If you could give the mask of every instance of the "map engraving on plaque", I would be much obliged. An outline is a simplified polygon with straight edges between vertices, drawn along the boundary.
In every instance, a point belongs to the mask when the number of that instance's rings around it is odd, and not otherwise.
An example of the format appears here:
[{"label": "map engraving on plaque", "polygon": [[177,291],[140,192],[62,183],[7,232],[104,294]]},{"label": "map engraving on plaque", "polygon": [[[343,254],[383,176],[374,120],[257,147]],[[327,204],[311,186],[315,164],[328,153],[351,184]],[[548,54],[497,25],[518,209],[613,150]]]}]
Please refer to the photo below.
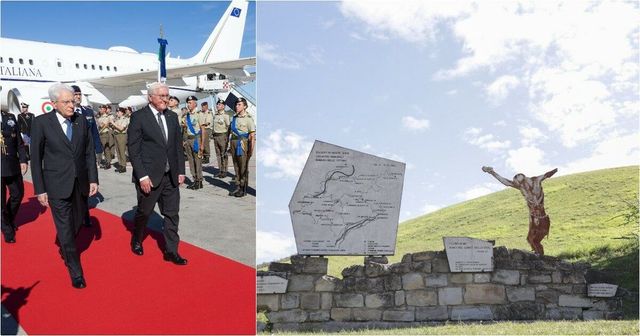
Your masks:
[{"label": "map engraving on plaque", "polygon": [[615,296],[618,286],[616,285],[604,283],[598,283],[594,284],[588,284],[588,297],[611,297]]},{"label": "map engraving on plaque", "polygon": [[257,294],[266,294],[281,293],[285,293],[287,288],[288,283],[288,279],[286,277],[286,273],[281,274],[274,272],[259,272],[257,276],[256,289],[257,287]]},{"label": "map engraving on plaque", "polygon": [[289,207],[298,253],[302,255],[394,255],[395,247],[400,206],[406,164],[319,141],[315,141],[290,202]]},{"label": "map engraving on plaque", "polygon": [[443,237],[444,243],[449,266],[451,272],[493,272],[493,244],[487,241],[465,237]]}]

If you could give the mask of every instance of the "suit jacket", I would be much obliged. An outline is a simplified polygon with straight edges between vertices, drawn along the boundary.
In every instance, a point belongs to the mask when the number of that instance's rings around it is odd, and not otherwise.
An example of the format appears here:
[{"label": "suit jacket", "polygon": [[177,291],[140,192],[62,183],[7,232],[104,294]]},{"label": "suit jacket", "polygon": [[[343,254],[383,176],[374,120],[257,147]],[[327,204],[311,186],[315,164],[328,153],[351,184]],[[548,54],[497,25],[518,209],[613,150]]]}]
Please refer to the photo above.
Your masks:
[{"label": "suit jacket", "polygon": [[185,163],[183,157],[182,134],[176,113],[168,109],[164,111],[166,122],[168,140],[166,144],[156,117],[149,106],[133,113],[131,117],[127,133],[127,142],[129,157],[133,167],[132,181],[139,184],[139,179],[148,175],[153,185],[158,186],[165,172],[166,162],[169,163],[171,181],[174,186],[178,186],[178,175],[185,175]]},{"label": "suit jacket", "polygon": [[89,183],[98,183],[98,172],[97,172],[95,151],[92,137],[89,132],[86,119],[75,113],[71,119],[72,125],[72,138],[71,142],[63,132],[56,115],[59,112],[55,111],[38,116],[33,122],[31,148],[32,178],[36,195],[47,193],[49,198],[60,199],[69,197],[72,193],[75,178],[77,178],[81,190],[84,196],[88,196],[89,188]]},{"label": "suit jacket", "polygon": [[95,114],[94,110],[87,106],[79,106],[80,112],[87,120],[87,126],[90,130],[91,135],[93,139],[94,144],[96,153],[102,153],[103,151],[102,145],[99,134],[97,126],[95,119]]},{"label": "suit jacket", "polygon": [[26,151],[24,145],[20,132],[19,126],[15,117],[14,114],[2,112],[2,124],[1,128],[4,144],[6,149],[6,153],[1,155],[1,177],[21,175],[20,163],[27,163]]}]

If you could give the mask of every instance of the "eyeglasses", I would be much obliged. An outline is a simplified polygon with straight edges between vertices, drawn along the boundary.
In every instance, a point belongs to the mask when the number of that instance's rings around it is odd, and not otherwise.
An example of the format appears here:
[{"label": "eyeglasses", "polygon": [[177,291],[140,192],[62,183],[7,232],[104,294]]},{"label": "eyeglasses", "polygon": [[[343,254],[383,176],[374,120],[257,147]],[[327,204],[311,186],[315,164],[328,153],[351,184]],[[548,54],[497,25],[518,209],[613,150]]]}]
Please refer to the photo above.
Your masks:
[{"label": "eyeglasses", "polygon": [[164,99],[169,99],[170,97],[171,96],[167,94],[165,95],[154,94],[152,95],[157,96]]},{"label": "eyeglasses", "polygon": [[54,103],[59,103],[63,105],[72,104],[76,103],[75,102],[74,100],[70,100],[60,101],[61,100],[57,101]]}]

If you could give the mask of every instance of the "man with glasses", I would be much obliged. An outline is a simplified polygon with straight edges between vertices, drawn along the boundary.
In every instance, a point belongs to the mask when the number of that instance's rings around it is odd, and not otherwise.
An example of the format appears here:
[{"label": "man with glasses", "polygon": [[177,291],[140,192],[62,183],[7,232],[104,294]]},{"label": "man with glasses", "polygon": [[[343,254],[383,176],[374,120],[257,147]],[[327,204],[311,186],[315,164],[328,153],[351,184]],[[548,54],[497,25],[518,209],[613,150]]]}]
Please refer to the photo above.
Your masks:
[{"label": "man with glasses", "polygon": [[54,112],[40,115],[32,123],[32,180],[39,204],[50,207],[56,229],[59,252],[63,258],[71,277],[72,287],[83,289],[86,285],[75,240],[86,212],[86,198],[98,193],[98,176],[93,139],[85,118],[74,112],[74,91],[69,85],[57,83],[50,87],[49,96],[55,107]]},{"label": "man with glasses", "polygon": [[167,85],[160,83],[152,83],[148,89],[148,105],[132,115],[129,126],[127,144],[131,163],[133,167],[132,181],[135,185],[138,202],[134,218],[134,226],[131,243],[131,249],[133,253],[140,256],[144,254],[143,248],[144,230],[156,203],[158,203],[160,212],[164,218],[163,231],[165,242],[163,257],[165,261],[171,262],[177,265],[187,265],[187,260],[178,253],[179,234],[178,236],[180,194],[179,187],[184,183],[185,167],[182,157],[182,135],[177,115],[172,111],[167,109],[167,104],[169,100],[169,90]]}]

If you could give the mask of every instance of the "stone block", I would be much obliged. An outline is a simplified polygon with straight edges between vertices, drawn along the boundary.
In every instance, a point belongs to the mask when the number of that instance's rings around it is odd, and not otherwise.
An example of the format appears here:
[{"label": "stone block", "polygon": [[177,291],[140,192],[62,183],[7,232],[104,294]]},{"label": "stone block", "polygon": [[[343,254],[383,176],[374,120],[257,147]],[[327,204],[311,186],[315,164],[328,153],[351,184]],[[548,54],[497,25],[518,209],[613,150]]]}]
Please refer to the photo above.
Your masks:
[{"label": "stone block", "polygon": [[364,259],[365,266],[368,262],[369,263],[388,264],[388,257],[386,256],[365,256]]},{"label": "stone block", "polygon": [[405,263],[410,264],[413,262],[412,258],[412,254],[408,253],[410,254],[407,254],[403,255],[402,260],[401,258],[401,263]]},{"label": "stone block", "polygon": [[268,267],[268,271],[275,272],[283,272],[290,273],[294,271],[294,267],[293,265],[289,263],[285,263],[271,262]]},{"label": "stone block", "polygon": [[434,259],[436,255],[436,251],[424,251],[426,252],[422,252],[414,253],[412,256],[412,260],[413,262],[426,261],[430,261]]},{"label": "stone block", "polygon": [[279,296],[281,295],[275,294],[259,294],[261,295],[257,295],[257,310],[260,311],[266,310],[267,311],[278,311],[279,309]]},{"label": "stone block", "polygon": [[450,272],[448,262],[449,261],[445,258],[435,258],[431,261],[432,267],[432,272],[435,273],[446,273]]},{"label": "stone block", "polygon": [[353,308],[352,311],[353,316],[353,320],[358,321],[380,321],[382,316],[382,310],[377,309],[357,308]]},{"label": "stone block", "polygon": [[578,284],[572,286],[572,294],[582,294],[586,295],[587,293],[587,285],[585,284]]},{"label": "stone block", "polygon": [[552,272],[551,276],[552,280],[552,283],[562,283],[563,276],[562,272],[558,271],[554,271],[556,272]]},{"label": "stone block", "polygon": [[423,261],[419,262],[414,262],[412,265],[412,269],[417,272],[427,273],[431,273],[432,267],[432,266],[430,261]]},{"label": "stone block", "polygon": [[585,310],[584,312],[583,310],[583,320],[599,320],[604,319],[604,312],[602,311]]},{"label": "stone block", "polygon": [[592,308],[593,310],[612,311],[620,309],[619,302],[618,300],[608,299],[610,300],[604,299],[595,299]]},{"label": "stone block", "polygon": [[442,306],[449,305],[458,305],[462,304],[463,300],[462,292],[462,288],[449,287],[447,288],[438,288],[438,304]]},{"label": "stone block", "polygon": [[320,293],[301,293],[300,296],[300,305],[302,309],[311,310],[315,310],[320,309]]},{"label": "stone block", "polygon": [[335,291],[336,287],[336,282],[337,284],[340,280],[332,276],[324,275],[322,277],[315,281],[315,291],[318,292],[331,292]]},{"label": "stone block", "polygon": [[308,317],[307,321],[314,322],[325,322],[330,320],[330,311],[328,310],[318,310],[316,311],[312,311],[308,312]]},{"label": "stone block", "polygon": [[624,314],[620,311],[615,311],[617,312],[605,312],[604,315],[606,320],[621,320],[624,318]]},{"label": "stone block", "polygon": [[573,286],[571,285],[566,285],[554,284],[550,284],[552,285],[548,285],[548,286],[549,289],[553,289],[561,293],[566,294],[572,294],[573,288]]},{"label": "stone block", "polygon": [[336,282],[335,292],[352,292],[356,291],[356,283],[358,279],[362,279],[363,278],[350,277],[342,279],[343,280],[337,283]]},{"label": "stone block", "polygon": [[472,283],[473,281],[473,274],[469,273],[454,273],[450,275],[450,282],[456,284],[465,284]]},{"label": "stone block", "polygon": [[498,270],[493,273],[492,278],[492,282],[497,283],[508,285],[516,285],[520,284],[520,272],[516,270]]},{"label": "stone block", "polygon": [[358,292],[384,292],[384,278],[356,278],[355,290]]},{"label": "stone block", "polygon": [[427,287],[443,287],[448,285],[448,279],[447,274],[427,274],[425,278]]},{"label": "stone block", "polygon": [[332,308],[330,314],[332,320],[337,321],[348,321],[352,319],[351,314],[351,309],[349,308]]},{"label": "stone block", "polygon": [[406,295],[404,291],[400,290],[395,292],[395,306],[401,306],[405,304],[406,303],[405,299]]},{"label": "stone block", "polygon": [[405,297],[407,305],[412,306],[426,306],[437,305],[437,295],[435,291],[425,290],[411,290],[405,292]]},{"label": "stone block", "polygon": [[531,284],[550,283],[552,282],[551,275],[545,274],[529,274],[528,277],[527,282]]},{"label": "stone block", "polygon": [[364,266],[360,265],[354,265],[344,269],[341,273],[343,277],[343,278],[354,277],[363,277],[364,275]]},{"label": "stone block", "polygon": [[378,277],[387,274],[391,273],[390,272],[387,265],[375,263],[369,263],[365,264],[365,275],[368,277]]},{"label": "stone block", "polygon": [[536,320],[544,317],[545,308],[544,304],[531,301],[525,302],[518,302],[510,304],[494,306],[493,312],[495,320]]},{"label": "stone block", "polygon": [[527,284],[527,280],[528,276],[526,274],[522,274],[524,275],[521,275],[520,280],[520,285],[524,286],[525,285]]},{"label": "stone block", "polygon": [[345,308],[362,307],[364,306],[364,298],[362,294],[356,294],[347,293],[343,294],[334,294],[335,307]]},{"label": "stone block", "polygon": [[558,305],[562,307],[572,307],[589,308],[593,306],[593,300],[582,296],[572,295],[564,295],[564,294],[559,296]]},{"label": "stone block", "polygon": [[333,294],[329,293],[321,293],[321,309],[331,309],[333,301]]},{"label": "stone block", "polygon": [[402,283],[403,289],[408,290],[412,290],[425,288],[425,281],[421,273],[407,273],[402,276]]},{"label": "stone block", "polygon": [[551,303],[556,304],[558,303],[559,294],[557,291],[553,290],[539,290],[537,291],[536,292],[536,298],[541,302],[547,304]]},{"label": "stone block", "polygon": [[299,297],[300,293],[286,293],[281,295],[281,300],[280,305],[281,309],[290,309],[299,308],[300,304]]},{"label": "stone block", "polygon": [[399,275],[393,274],[387,276],[383,278],[383,281],[384,289],[388,291],[391,290],[398,290],[402,289],[402,279]]},{"label": "stone block", "polygon": [[572,272],[564,275],[562,282],[566,284],[584,284],[587,282],[586,281],[584,273],[576,271],[577,272]]},{"label": "stone block", "polygon": [[582,315],[582,308],[575,308],[561,307],[559,308],[550,308],[546,309],[545,318],[551,320],[577,320],[581,319]]},{"label": "stone block", "polygon": [[328,259],[324,257],[309,257],[305,259],[303,266],[303,273],[308,274],[327,274],[328,263]]},{"label": "stone block", "polygon": [[307,319],[307,312],[299,309],[295,309],[291,310],[287,310],[274,312],[269,312],[265,314],[271,323],[276,323],[297,322],[295,323],[305,322]]},{"label": "stone block", "polygon": [[489,273],[476,273],[478,274],[474,274],[474,282],[477,283],[487,283],[491,281],[491,274]]},{"label": "stone block", "polygon": [[466,288],[464,295],[464,302],[468,304],[502,304],[506,303],[505,289],[503,285],[489,284],[468,284]]},{"label": "stone block", "polygon": [[370,308],[382,308],[380,307],[388,308],[393,307],[395,303],[394,292],[387,292],[383,293],[365,294],[365,307]]},{"label": "stone block", "polygon": [[293,275],[289,277],[287,292],[306,291],[313,291],[314,287],[314,276],[310,275]]},{"label": "stone block", "polygon": [[416,321],[435,321],[448,320],[448,311],[447,307],[443,306],[437,306],[433,307],[417,307],[415,310],[415,317]]},{"label": "stone block", "polygon": [[412,271],[410,263],[406,263],[402,262],[404,263],[399,263],[390,265],[389,268],[390,272],[397,274],[403,274],[408,273]]},{"label": "stone block", "polygon": [[507,287],[506,290],[507,297],[510,302],[529,301],[535,301],[535,288],[517,287]]},{"label": "stone block", "polygon": [[412,310],[385,310],[383,313],[383,318],[381,318],[385,321],[406,322],[411,322],[415,320],[415,312]]},{"label": "stone block", "polygon": [[456,306],[452,308],[451,313],[451,320],[455,321],[474,320],[493,320],[493,314],[489,306],[465,307]]}]

